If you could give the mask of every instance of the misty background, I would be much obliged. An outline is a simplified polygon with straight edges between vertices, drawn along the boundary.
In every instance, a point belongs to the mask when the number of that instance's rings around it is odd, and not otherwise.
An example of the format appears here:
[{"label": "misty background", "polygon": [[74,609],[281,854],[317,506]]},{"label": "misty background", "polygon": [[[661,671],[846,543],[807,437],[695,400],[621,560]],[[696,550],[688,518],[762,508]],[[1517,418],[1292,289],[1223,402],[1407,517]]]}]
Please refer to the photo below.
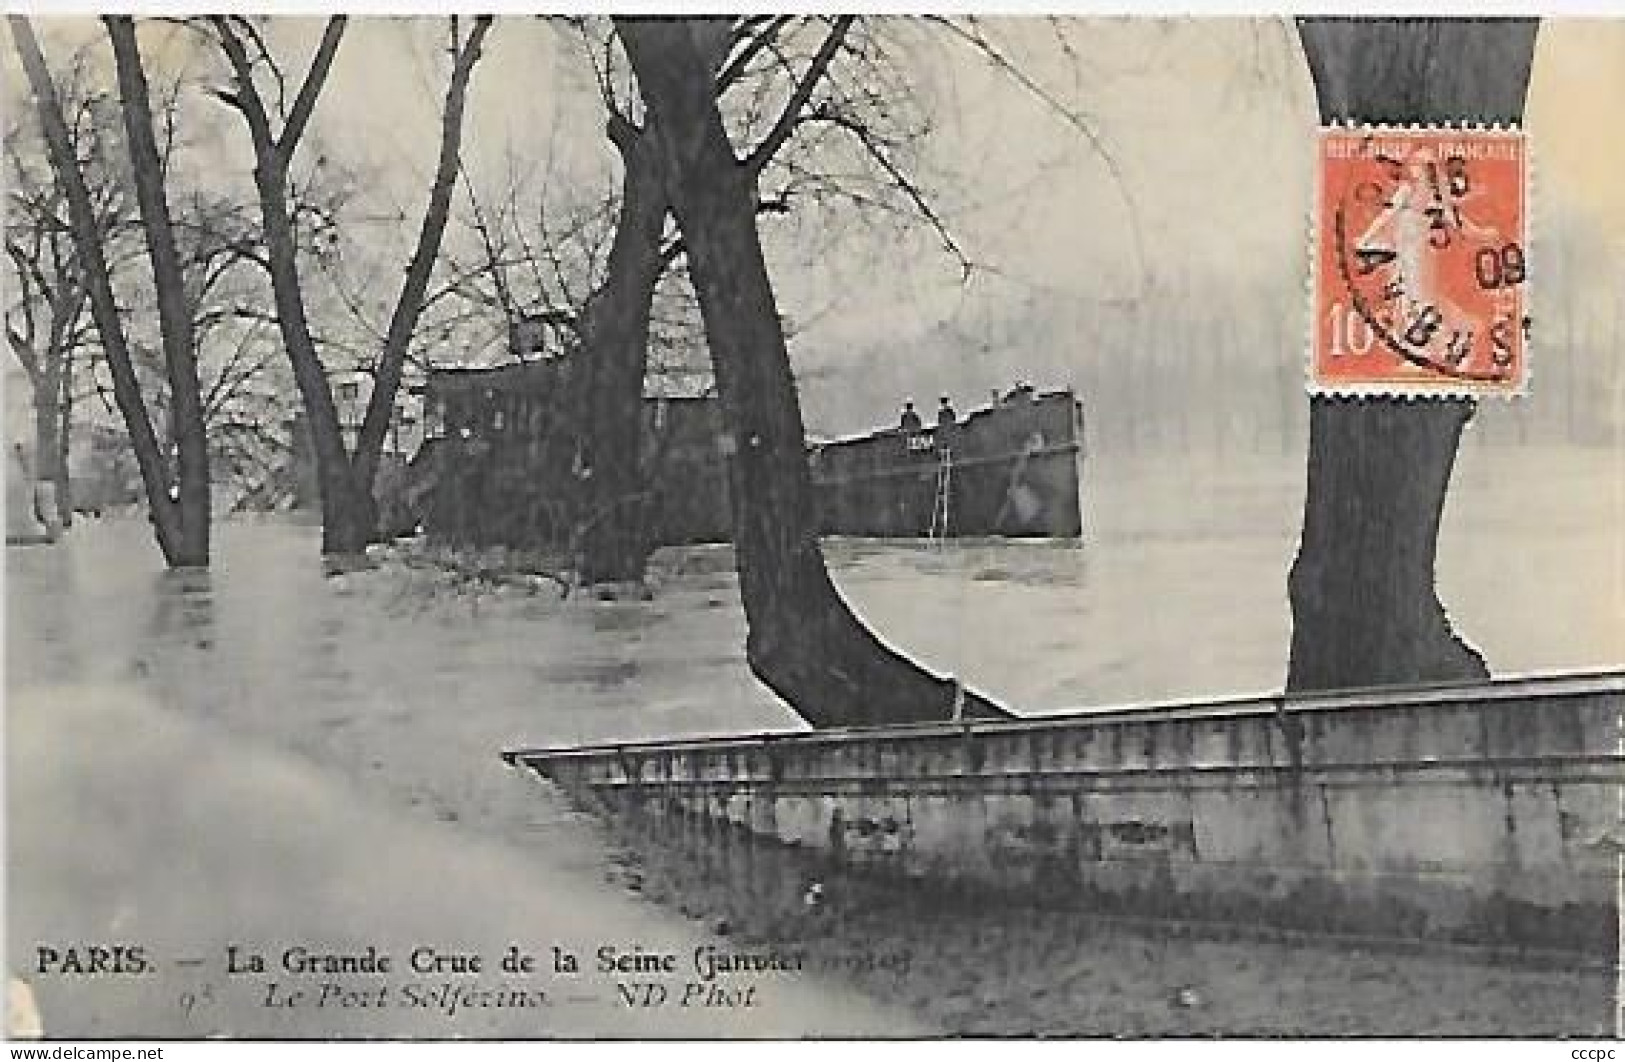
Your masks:
[{"label": "misty background", "polygon": [[[1306,65],[1289,19],[984,19],[983,27],[1020,76],[921,19],[894,20],[891,91],[921,133],[908,147],[910,172],[957,249],[949,251],[939,230],[901,209],[886,219],[822,203],[761,220],[810,435],[840,435],[891,422],[905,397],[929,406],[944,393],[966,410],[1021,378],[1043,388],[1074,386],[1085,403],[1092,452],[1301,454],[1307,418],[1304,383],[1313,101]],[[1470,431],[1489,442],[1614,446],[1625,421],[1625,375],[1619,353],[1625,269],[1625,206],[1617,193],[1625,155],[1616,115],[1625,107],[1625,23],[1549,19],[1542,28],[1527,112],[1534,162],[1532,382],[1528,399],[1486,402]],[[311,172],[343,175],[348,312],[382,322],[417,225],[433,157],[446,58],[443,18],[356,18],[300,152]],[[557,20],[504,16],[491,37],[470,97],[464,155],[467,190],[488,205],[518,181],[559,217],[611,194],[618,162],[603,132],[603,107],[579,41]],[[248,143],[236,117],[202,91],[183,91],[179,111],[189,164],[223,187],[249,188]],[[494,321],[420,338],[417,352],[433,364],[488,364],[508,357]],[[207,86],[223,82],[217,59],[178,31],[143,38],[149,68]],[[39,19],[47,50],[57,55],[90,42],[90,63],[111,66],[92,20]],[[320,19],[273,18],[269,39],[301,54],[290,66],[296,78],[320,34]],[[459,196],[445,243],[450,257],[470,252],[468,194]],[[27,103],[14,55],[6,53],[8,106]],[[693,329],[678,359],[704,369],[703,338]]]}]

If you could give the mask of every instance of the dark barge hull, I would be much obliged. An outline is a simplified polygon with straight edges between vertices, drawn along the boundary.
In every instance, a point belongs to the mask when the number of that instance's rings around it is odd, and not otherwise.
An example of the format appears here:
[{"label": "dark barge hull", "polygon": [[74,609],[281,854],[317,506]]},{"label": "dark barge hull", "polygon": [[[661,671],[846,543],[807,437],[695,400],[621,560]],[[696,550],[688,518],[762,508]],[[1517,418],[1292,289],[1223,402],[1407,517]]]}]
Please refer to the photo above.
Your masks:
[{"label": "dark barge hull", "polygon": [[[905,432],[896,428],[809,446],[809,460],[823,534],[884,537],[1081,537],[1082,406],[1069,390],[1025,395],[972,412],[950,427]],[[568,432],[560,430],[571,412],[558,407],[568,379],[567,359],[484,370],[438,370],[430,375],[426,396],[440,430],[419,451],[401,502],[434,538],[458,544],[546,549],[571,538],[583,495],[580,460]],[[641,461],[645,478],[642,518],[650,540],[658,545],[728,541],[731,534],[726,434],[715,398],[646,399]]]},{"label": "dark barge hull", "polygon": [[1080,486],[1083,430],[1081,405],[1069,390],[1022,398],[975,411],[951,427],[908,432],[895,429],[812,447],[810,459],[824,533],[884,537],[927,536],[935,529],[941,537],[998,536],[1076,538],[1082,535]]},{"label": "dark barge hull", "polygon": [[504,752],[503,759],[555,783],[583,805],[632,820],[642,834],[688,845],[737,845],[737,837],[882,876],[1088,911],[1570,955],[1607,961],[1617,949],[1621,790],[1625,769],[1620,743],[1625,671],[1331,695],[1167,704],[1079,714]]}]

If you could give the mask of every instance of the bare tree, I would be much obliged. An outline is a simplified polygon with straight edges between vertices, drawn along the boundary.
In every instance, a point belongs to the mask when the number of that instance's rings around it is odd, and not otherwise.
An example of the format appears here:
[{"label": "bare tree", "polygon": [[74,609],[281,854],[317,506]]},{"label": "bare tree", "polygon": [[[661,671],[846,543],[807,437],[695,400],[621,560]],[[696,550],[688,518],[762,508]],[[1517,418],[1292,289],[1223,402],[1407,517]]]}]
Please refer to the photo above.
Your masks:
[{"label": "bare tree", "polygon": [[[605,20],[567,19],[605,107],[606,130],[621,162],[618,192],[549,233],[544,210],[532,211],[542,232],[505,231],[528,217],[511,202],[473,203],[472,224],[484,251],[490,285],[470,283],[471,296],[510,317],[561,332],[571,359],[567,397],[556,404],[562,433],[574,434],[580,480],[580,510],[568,522],[580,579],[585,583],[637,581],[656,542],[650,532],[648,502],[655,489],[643,451],[643,395],[652,353],[664,339],[690,331],[692,295],[684,277],[682,238],[673,231],[658,141],[613,28]],[[809,16],[745,16],[730,21],[725,56],[715,71],[716,92],[743,166],[753,179],[756,210],[767,217],[828,207],[830,218],[929,225],[960,264],[969,266],[910,169],[909,148],[925,133],[880,28],[885,21]],[[529,301],[518,294],[529,274],[535,281]],[[584,264],[589,280],[565,275]]]},{"label": "bare tree", "polygon": [[[578,577],[586,584],[640,580],[652,543],[645,529],[642,453],[642,402],[655,294],[663,275],[681,253],[681,242],[666,238],[669,207],[664,170],[651,118],[639,124],[635,97],[618,92],[614,67],[615,41],[602,42],[603,63],[596,62],[595,46],[587,49],[606,110],[606,131],[622,162],[622,180],[604,275],[573,319],[578,365],[571,377],[572,399],[567,408],[585,412],[576,429],[583,466],[589,471],[586,512],[577,531],[581,546]],[[719,68],[716,79],[719,98],[746,78],[751,56],[770,48],[794,19],[753,17],[736,20],[729,35],[735,61]],[[746,163],[756,176],[788,140],[808,95],[800,92],[786,105],[784,116]],[[852,22],[848,17],[832,35],[804,84],[815,85],[824,73]]]},{"label": "bare tree", "polygon": [[[280,447],[285,388],[273,369],[273,315],[265,311],[265,271],[256,211],[219,190],[189,183],[185,156],[192,145],[178,134],[183,93],[191,86],[188,74],[153,85],[151,102],[157,140],[200,389],[200,417],[209,446],[211,475],[242,468],[249,458]],[[13,280],[6,312],[8,342],[35,391],[37,471],[41,480],[54,479],[60,521],[68,523],[74,504],[100,507],[94,490],[82,500],[71,496],[67,464],[76,411],[97,400],[116,417],[106,361],[102,360],[74,247],[65,201],[36,122],[17,124],[4,141],[10,175],[6,235],[7,261]],[[141,394],[165,454],[178,449],[156,288],[136,266],[144,255],[144,241],[117,96],[98,81],[88,45],[62,61],[54,74],[75,151],[96,209],[98,226]],[[330,192],[306,187],[294,213],[316,217],[331,213]]]},{"label": "bare tree", "polygon": [[[1420,401],[1312,398],[1307,488],[1301,544],[1288,581],[1294,628],[1286,687],[1304,690],[1486,678],[1489,671],[1480,655],[1457,636],[1435,591],[1435,564],[1439,526],[1460,436],[1475,409],[1472,400]],[[1518,122],[1523,115],[1538,25],[1533,19],[1305,19],[1298,24],[1323,122],[1350,120],[1378,123]]]},{"label": "bare tree", "polygon": [[[293,390],[286,376],[274,316],[264,308],[269,301],[267,262],[256,208],[227,195],[199,188],[172,195],[177,204],[176,227],[186,311],[192,323],[192,336],[200,384],[200,417],[208,442],[216,485],[258,487],[274,477],[287,455],[287,445],[281,437],[289,414],[288,399]],[[318,209],[306,188],[293,207],[296,215]],[[170,411],[158,391],[152,401],[159,421],[166,424]]]},{"label": "bare tree", "polygon": [[151,265],[171,400],[170,437],[176,460],[176,485],[172,493],[178,505],[179,536],[185,545],[186,564],[207,565],[209,552],[210,484],[207,437],[204,422],[190,307],[164,186],[164,167],[154,129],[150,94],[132,17],[110,16],[103,19],[114,53],[127,144],[141,219]]},{"label": "bare tree", "polygon": [[198,415],[200,404],[191,331],[163,185],[163,167],[154,132],[149,93],[131,20],[112,16],[103,20],[114,49],[125,134],[154,287],[158,293],[167,382],[175,411],[171,426],[175,455],[173,466],[155,430],[143,395],[113,287],[103,231],[49,67],[26,17],[7,17],[35,101],[52,166],[66,203],[79,271],[113,381],[115,399],[124,418],[144,484],[157,540],[167,563],[173,567],[206,566],[209,558],[209,483],[206,440]]},{"label": "bare tree", "polygon": [[831,581],[819,543],[801,413],[777,307],[757,231],[755,177],[735,151],[718,107],[715,72],[726,59],[732,26],[725,19],[616,19],[668,168],[668,187],[703,316],[732,450],[728,469],[735,547],[748,626],[747,655],[753,673],[814,725],[829,726],[944,718],[954,714],[1006,714],[986,699],[927,672],[886,646],[858,620]]},{"label": "bare tree", "polygon": [[586,583],[641,579],[648,549],[641,531],[641,474],[642,398],[654,292],[670,260],[661,250],[668,210],[663,171],[653,139],[612,105],[606,129],[622,160],[624,178],[604,282],[588,296],[576,323],[582,365],[573,379],[578,402],[571,405],[589,412],[579,437],[586,467],[592,470],[590,505],[579,576]]},{"label": "bare tree", "polygon": [[290,166],[312,116],[345,32],[346,20],[341,15],[329,19],[319,46],[278,129],[273,128],[273,111],[256,75],[271,78],[279,87],[286,79],[254,21],[236,16],[214,16],[208,21],[233,73],[234,85],[216,96],[242,113],[256,157],[254,172],[278,322],[312,436],[323,508],[323,553],[350,554],[362,552],[375,531],[378,510],[373,488],[381,452],[393,413],[403,367],[424,304],[456,182],[465,103],[471,76],[493,19],[478,16],[465,38],[455,17],[451,21],[453,65],[445,97],[436,168],[419,234],[380,350],[373,365],[373,387],[353,452],[347,449],[333,396],[311,329],[302,281],[289,194]]},{"label": "bare tree", "polygon": [[[72,423],[76,353],[85,346],[94,330],[86,312],[87,293],[76,262],[60,185],[49,171],[39,175],[26,163],[20,144],[24,132],[19,128],[6,137],[6,152],[11,174],[5,245],[12,281],[5,320],[8,344],[29,382],[33,398],[35,480],[53,486],[56,504],[43,514],[52,533],[73,522],[67,455]],[[102,150],[93,97],[80,97],[80,103],[69,107],[75,118],[68,123],[75,158],[86,158],[103,241],[110,244],[120,223],[128,219],[114,206],[120,198],[118,186],[94,157]],[[65,98],[75,98],[83,64],[76,63],[66,84],[58,88]]]}]

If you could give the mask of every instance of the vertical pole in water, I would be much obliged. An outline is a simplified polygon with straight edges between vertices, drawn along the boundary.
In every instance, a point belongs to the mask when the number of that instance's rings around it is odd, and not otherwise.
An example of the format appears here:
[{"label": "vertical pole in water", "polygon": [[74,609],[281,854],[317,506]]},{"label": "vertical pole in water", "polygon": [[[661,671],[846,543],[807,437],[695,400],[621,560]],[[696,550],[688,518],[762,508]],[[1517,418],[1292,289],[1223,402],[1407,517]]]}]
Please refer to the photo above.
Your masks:
[{"label": "vertical pole in water", "polygon": [[930,527],[930,536],[940,548],[948,533],[949,510],[952,472],[952,454],[951,447],[941,448],[936,480],[936,489]]}]

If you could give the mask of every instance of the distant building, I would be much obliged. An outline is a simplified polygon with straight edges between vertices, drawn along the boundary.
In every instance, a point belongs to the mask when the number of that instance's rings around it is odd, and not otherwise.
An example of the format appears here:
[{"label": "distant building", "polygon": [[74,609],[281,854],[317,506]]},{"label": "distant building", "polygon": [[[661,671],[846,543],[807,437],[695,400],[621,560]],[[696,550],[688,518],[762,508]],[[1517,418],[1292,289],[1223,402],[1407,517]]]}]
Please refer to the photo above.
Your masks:
[{"label": "distant building", "polygon": [[[398,390],[389,429],[385,436],[379,469],[380,481],[397,478],[423,442],[422,391],[420,386],[403,385]],[[320,504],[315,453],[304,410],[299,408],[283,425],[289,441],[289,486],[293,508],[316,509]],[[329,381],[346,450],[353,454],[372,394],[373,376],[363,371],[346,371],[329,374]],[[375,484],[380,494],[386,488],[381,484]]]},{"label": "distant building", "polygon": [[[371,399],[373,382],[371,374],[357,371],[330,374],[330,383],[346,448],[353,451]],[[422,443],[421,405],[421,389],[407,385],[398,388],[389,430],[385,436],[383,454],[409,457]]]},{"label": "distant building", "polygon": [[[425,383],[425,444],[413,464],[413,493],[421,495],[424,524],[429,533],[448,540],[483,545],[542,546],[568,543],[588,498],[591,459],[580,452],[578,412],[567,407],[572,362],[567,358],[553,358],[489,368],[433,370]],[[650,377],[645,390],[641,461],[646,494],[640,504],[655,541],[696,541],[725,537],[728,526],[722,465],[714,458],[722,421],[716,400],[705,393],[708,381],[700,374],[664,373]]]}]

